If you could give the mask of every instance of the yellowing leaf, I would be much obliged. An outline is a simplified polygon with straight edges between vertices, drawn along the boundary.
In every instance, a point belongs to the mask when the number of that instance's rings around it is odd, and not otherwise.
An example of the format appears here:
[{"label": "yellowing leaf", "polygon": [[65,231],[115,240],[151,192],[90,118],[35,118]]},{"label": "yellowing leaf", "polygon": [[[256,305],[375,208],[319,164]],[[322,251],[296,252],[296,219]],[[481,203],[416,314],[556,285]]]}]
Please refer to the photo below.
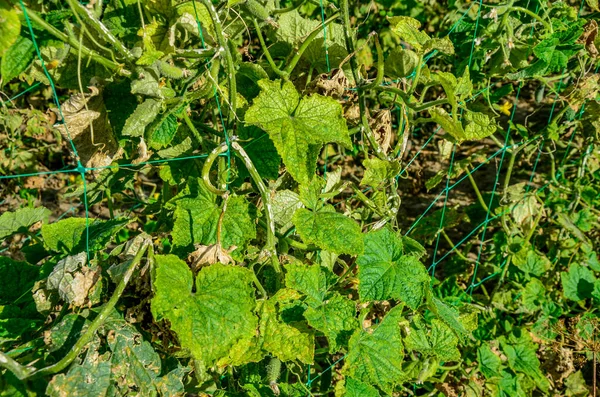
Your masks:
[{"label": "yellowing leaf", "polygon": [[306,243],[314,244],[323,249],[339,254],[344,253],[354,255],[360,254],[363,250],[363,237],[360,226],[353,220],[337,212],[330,207],[317,211],[312,211],[302,208],[298,209],[295,213],[293,218],[293,222],[299,234]]},{"label": "yellowing leaf", "polygon": [[240,340],[254,335],[259,320],[253,312],[256,305],[252,284],[252,273],[244,268],[215,264],[201,269],[196,278],[195,287],[192,273],[184,261],[173,255],[156,255],[153,282],[154,297],[151,302],[152,313],[156,320],[167,319],[176,333],[183,348],[189,350],[193,357],[210,366],[219,359],[225,357],[234,344]]},{"label": "yellowing leaf", "polygon": [[316,94],[301,98],[291,82],[260,80],[258,83],[261,88],[261,92],[246,113],[245,121],[250,124],[256,125],[268,133],[290,174],[296,180],[301,183],[306,183],[312,179],[316,166],[317,157],[323,145],[329,142],[336,142],[349,147],[351,144],[341,105],[333,99]]},{"label": "yellowing leaf", "polygon": [[403,255],[402,241],[400,237],[387,228],[368,233],[365,237],[365,251],[357,260],[359,271],[359,286],[358,290],[361,302],[367,301],[393,299],[401,299],[407,306],[416,311],[423,301],[430,282],[430,278],[423,264],[414,255]]},{"label": "yellowing leaf", "polygon": [[401,383],[404,379],[402,368],[404,353],[399,323],[402,319],[402,304],[391,309],[381,322],[372,333],[362,329],[357,330],[350,339],[347,357],[343,370],[344,374],[367,384],[375,385],[391,394],[394,385]]}]

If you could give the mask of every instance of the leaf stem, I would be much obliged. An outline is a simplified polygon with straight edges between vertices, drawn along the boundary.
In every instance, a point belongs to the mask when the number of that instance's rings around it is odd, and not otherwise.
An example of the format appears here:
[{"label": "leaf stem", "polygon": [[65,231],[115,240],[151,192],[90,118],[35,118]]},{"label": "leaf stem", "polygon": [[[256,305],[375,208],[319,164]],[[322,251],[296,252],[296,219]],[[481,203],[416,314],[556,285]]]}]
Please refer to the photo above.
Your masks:
[{"label": "leaf stem", "polygon": [[267,225],[267,242],[264,250],[270,255],[273,266],[277,273],[281,273],[281,268],[277,257],[275,229],[275,223],[271,201],[269,192],[266,187],[258,171],[257,171],[250,158],[241,145],[237,141],[232,141],[231,146],[235,153],[244,163],[256,185],[258,188],[265,207],[265,214]]},{"label": "leaf stem", "polygon": [[326,26],[338,17],[340,13],[336,13],[326,20],[312,31],[303,42],[298,50],[290,62],[285,69],[284,72],[289,75],[293,70],[297,64],[308,47],[317,36],[322,32],[323,26]]},{"label": "leaf stem", "polygon": [[107,27],[98,20],[91,10],[83,6],[75,0],[67,0],[67,2],[74,13],[77,13],[82,16],[85,21],[109,44],[113,47],[124,57],[126,61],[133,64],[136,58],[132,54],[118,38],[114,36]]},{"label": "leaf stem", "polygon": [[359,105],[360,117],[362,126],[362,130],[366,136],[377,157],[382,160],[387,160],[387,156],[381,148],[370,128],[367,116],[367,109],[366,102],[361,85],[362,81],[358,72],[358,66],[354,55],[355,49],[352,36],[350,32],[350,24],[348,0],[341,0],[340,4],[344,35],[346,43],[347,50],[349,53],[351,69],[355,83],[358,89],[357,92]]},{"label": "leaf stem", "polygon": [[224,52],[227,69],[228,95],[229,105],[230,107],[228,115],[228,124],[230,129],[229,133],[231,134],[232,130],[231,128],[236,118],[236,108],[237,90],[235,76],[235,71],[233,59],[231,52],[227,43],[217,11],[210,0],[201,0],[207,9],[212,20],[217,40],[220,47],[217,52]]},{"label": "leaf stem", "polygon": [[121,64],[119,64],[108,59],[83,45],[79,45],[78,41],[70,38],[68,36],[51,25],[33,11],[22,5],[22,7],[25,17],[30,19],[46,31],[60,40],[67,43],[72,46],[75,50],[79,51],[81,48],[81,52],[95,61],[108,68],[108,69],[116,71],[118,74],[127,76],[132,73],[124,69]]},{"label": "leaf stem", "polygon": [[413,77],[411,85],[409,89],[408,95],[410,98],[414,92],[419,81],[420,75],[421,70],[424,63],[423,60],[423,54],[420,54],[418,59],[414,77]]},{"label": "leaf stem", "polygon": [[267,47],[258,22],[255,17],[252,19],[261,46],[264,54],[270,66],[274,73],[288,81],[289,73],[286,72],[279,69],[275,63]]},{"label": "leaf stem", "polygon": [[549,31],[551,33],[553,33],[553,29],[551,24],[546,21],[541,17],[535,13],[530,10],[523,7],[517,6],[513,6],[509,8],[509,11],[513,11],[520,12],[524,13],[535,19],[544,25],[545,29]]},{"label": "leaf stem", "polygon": [[470,182],[474,190],[478,200],[485,212],[489,212],[489,208],[485,202],[476,182],[472,175],[471,171],[467,168],[467,175]]},{"label": "leaf stem", "polygon": [[34,368],[22,365],[4,353],[0,351],[0,367],[4,367],[13,373],[19,380],[23,380],[29,377],[35,370]]},{"label": "leaf stem", "polygon": [[384,57],[383,52],[378,36],[376,32],[372,32],[373,33],[369,34],[375,37],[375,42],[377,54],[377,73],[376,77],[374,81],[362,87],[363,90],[374,88],[381,85],[383,80],[384,72]]}]

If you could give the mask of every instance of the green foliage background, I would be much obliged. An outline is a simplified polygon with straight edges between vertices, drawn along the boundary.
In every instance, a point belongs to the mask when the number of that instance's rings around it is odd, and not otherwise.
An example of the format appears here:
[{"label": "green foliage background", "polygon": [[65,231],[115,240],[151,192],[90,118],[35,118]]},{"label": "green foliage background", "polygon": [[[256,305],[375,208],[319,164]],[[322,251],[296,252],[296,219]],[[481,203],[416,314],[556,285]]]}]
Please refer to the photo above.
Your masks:
[{"label": "green foliage background", "polygon": [[251,0],[111,0],[80,3],[74,0],[35,2],[0,0],[0,193],[0,396],[148,396],[203,395],[226,396],[415,396],[595,396],[600,278],[600,108],[598,3],[530,0],[498,2]]}]

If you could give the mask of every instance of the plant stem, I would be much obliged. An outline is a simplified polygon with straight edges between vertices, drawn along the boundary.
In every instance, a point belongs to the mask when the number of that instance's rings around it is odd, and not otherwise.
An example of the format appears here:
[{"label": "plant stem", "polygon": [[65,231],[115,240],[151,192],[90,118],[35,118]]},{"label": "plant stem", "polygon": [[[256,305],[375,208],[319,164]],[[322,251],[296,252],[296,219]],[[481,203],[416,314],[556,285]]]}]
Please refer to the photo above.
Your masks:
[{"label": "plant stem", "polygon": [[417,65],[415,70],[415,74],[412,80],[411,86],[410,86],[408,94],[409,97],[413,94],[419,81],[420,75],[421,70],[423,65],[423,54],[420,54],[419,57]]},{"label": "plant stem", "polygon": [[322,32],[323,26],[327,25],[337,18],[340,14],[336,13],[326,20],[312,31],[303,42],[298,50],[290,62],[285,69],[284,72],[289,75],[293,70],[297,64],[308,47],[317,36]]},{"label": "plant stem", "polygon": [[446,230],[441,229],[440,231],[442,235],[457,255],[463,260],[467,262],[469,261],[457,248],[452,241],[445,231]]},{"label": "plant stem", "polygon": [[63,33],[48,23],[33,11],[22,5],[24,15],[52,35],[60,40],[69,44],[77,51],[81,50],[82,53],[109,69],[113,70],[122,75],[130,75],[131,73],[123,68],[123,66],[106,58],[84,46],[80,46],[77,40],[73,40]]},{"label": "plant stem", "polygon": [[375,37],[375,42],[377,54],[377,73],[376,77],[374,81],[362,87],[363,90],[370,89],[375,87],[380,86],[383,80],[384,72],[384,60],[383,51],[376,32],[372,32],[371,35]]},{"label": "plant stem", "polygon": [[114,36],[107,27],[98,20],[91,10],[83,6],[78,2],[74,0],[66,0],[72,10],[82,16],[87,23],[109,44],[113,47],[124,57],[126,61],[132,64],[135,62],[135,58],[120,40]]},{"label": "plant stem", "polygon": [[467,175],[470,182],[474,190],[478,200],[484,211],[489,212],[489,208],[485,202],[476,182],[473,177],[471,172],[467,167]]},{"label": "plant stem", "polygon": [[221,23],[216,9],[210,0],[202,0],[209,13],[212,20],[217,40],[220,47],[218,52],[224,52],[227,69],[228,95],[229,105],[230,107],[228,115],[228,121],[229,133],[232,134],[232,126],[236,117],[236,109],[237,89],[236,85],[234,64],[232,55],[224,35]]},{"label": "plant stem", "polygon": [[0,367],[4,367],[13,373],[19,380],[23,380],[29,377],[35,370],[34,368],[22,365],[4,353],[0,351]]},{"label": "plant stem", "polygon": [[517,6],[513,6],[509,8],[509,12],[511,11],[515,11],[524,13],[535,19],[544,25],[545,29],[549,31],[551,33],[553,33],[553,29],[551,24],[546,21],[541,17],[535,13],[523,7]]},{"label": "plant stem", "polygon": [[196,128],[193,124],[189,116],[185,110],[183,113],[183,118],[186,124],[191,131],[198,142],[200,147],[201,147],[203,143],[203,139],[202,137]]},{"label": "plant stem", "polygon": [[288,80],[289,75],[290,74],[286,72],[279,69],[275,63],[267,47],[258,22],[254,17],[253,22],[254,26],[257,33],[258,38],[264,54],[270,66],[274,73],[286,80]]},{"label": "plant stem", "polygon": [[371,130],[369,124],[367,117],[367,110],[366,101],[362,91],[362,80],[358,72],[358,66],[354,55],[355,49],[352,37],[350,31],[350,24],[348,0],[341,0],[340,6],[343,23],[343,28],[347,49],[349,53],[351,68],[355,83],[358,88],[357,92],[359,105],[359,109],[362,127],[362,130],[366,136],[377,157],[382,160],[387,160],[387,155],[384,153]]},{"label": "plant stem", "polygon": [[31,373],[29,377],[48,375],[54,374],[63,370],[78,356],[83,349],[91,340],[98,329],[106,320],[113,310],[116,304],[123,293],[136,268],[140,262],[149,244],[145,244],[139,249],[116,288],[110,299],[105,305],[102,310],[92,322],[83,335],[79,339],[70,351],[59,362]]},{"label": "plant stem", "polygon": [[238,142],[232,141],[231,146],[235,153],[244,163],[256,185],[258,188],[265,207],[265,214],[267,225],[267,241],[265,249],[269,254],[276,272],[281,274],[281,268],[277,257],[275,229],[275,223],[270,195],[259,173],[254,166],[249,156]]}]

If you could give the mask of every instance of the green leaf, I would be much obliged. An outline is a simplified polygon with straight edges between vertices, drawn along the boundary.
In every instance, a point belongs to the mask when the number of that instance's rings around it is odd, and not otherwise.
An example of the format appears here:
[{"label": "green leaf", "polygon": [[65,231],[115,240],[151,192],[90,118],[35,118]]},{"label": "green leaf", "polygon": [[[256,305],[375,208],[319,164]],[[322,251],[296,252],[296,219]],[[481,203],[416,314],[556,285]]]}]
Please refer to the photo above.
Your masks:
[{"label": "green leaf", "polygon": [[577,39],[581,36],[583,30],[580,23],[569,23],[567,30],[553,32],[551,35],[540,42],[533,48],[533,52],[543,63],[546,68],[545,73],[559,72],[567,67],[568,60],[580,50],[582,46],[576,43]]},{"label": "green leaf", "polygon": [[189,350],[192,356],[210,366],[217,360],[226,356],[230,348],[241,339],[254,335],[259,320],[253,312],[256,305],[254,298],[254,290],[251,285],[253,278],[251,271],[243,268],[216,264],[202,268],[196,277],[194,290],[194,282],[192,272],[184,261],[173,255],[155,255],[156,262],[153,277],[153,289],[154,295],[151,301],[151,310],[156,321],[167,319],[176,333],[183,348]]},{"label": "green leaf", "polygon": [[591,298],[594,290],[594,284],[596,281],[594,274],[590,269],[577,263],[574,263],[570,265],[568,272],[561,272],[561,278],[564,294],[567,299],[575,301],[580,301],[589,298]]},{"label": "green leaf", "polygon": [[385,61],[384,71],[386,75],[392,78],[402,78],[410,75],[417,66],[419,58],[417,54],[413,51],[401,48],[402,47],[396,47],[390,51],[390,53]]},{"label": "green leaf", "polygon": [[541,308],[542,304],[547,301],[546,295],[547,293],[546,289],[544,285],[541,281],[536,278],[532,278],[526,285],[522,295],[522,299],[524,307],[529,311],[533,312]]},{"label": "green leaf", "polygon": [[405,16],[395,16],[388,19],[390,23],[391,30],[399,36],[404,41],[409,44],[421,53],[426,50],[422,47],[431,39],[427,33],[420,31],[421,23],[417,20],[411,17]]},{"label": "green leaf", "polygon": [[478,112],[466,111],[463,116],[463,123],[466,122],[464,140],[479,140],[487,137],[491,135],[495,132],[497,127],[491,118],[485,114]]},{"label": "green leaf", "polygon": [[280,315],[279,305],[287,300],[288,291],[282,289],[274,296],[268,300],[262,302],[257,310],[260,316],[259,330],[263,348],[282,361],[298,360],[306,364],[312,364],[314,361],[314,335],[310,332],[292,324],[288,324],[281,320]]},{"label": "green leaf", "polygon": [[21,208],[14,212],[4,212],[0,217],[0,239],[3,239],[17,232],[26,232],[28,228],[38,222],[43,221],[43,222],[47,221],[51,211],[43,207],[39,207],[35,208]]},{"label": "green leaf", "polygon": [[49,250],[60,252],[72,252],[79,244],[82,236],[86,228],[86,218],[71,217],[51,224],[42,225],[41,232],[44,243]]},{"label": "green leaf", "polygon": [[19,37],[21,26],[19,16],[15,8],[12,7],[10,3],[5,0],[0,0],[0,57],[4,56],[6,51],[16,42]]},{"label": "green leaf", "polygon": [[313,265],[309,266],[301,263],[291,263],[285,266],[286,271],[285,280],[286,287],[297,290],[308,297],[307,303],[311,306],[318,306],[323,303],[327,289],[327,279],[326,275],[319,265]]},{"label": "green leaf", "polygon": [[443,53],[447,55],[454,55],[454,45],[450,40],[448,36],[446,36],[442,38],[433,38],[426,41],[423,46],[423,52],[426,53],[435,50]]},{"label": "green leaf", "polygon": [[345,397],[379,397],[380,395],[378,391],[373,387],[369,385],[359,381],[352,378],[347,378],[345,386],[346,390]]},{"label": "green leaf", "polygon": [[387,228],[382,229],[368,233],[365,237],[365,246],[364,253],[357,258],[359,286],[358,290],[361,301],[400,299],[408,305],[411,309],[416,310],[422,302],[429,287],[430,278],[425,268],[418,258],[412,255],[403,255],[402,238]]},{"label": "green leaf", "polygon": [[457,348],[458,339],[452,329],[438,319],[431,320],[431,329],[428,329],[423,322],[418,323],[413,323],[413,328],[404,341],[406,348],[414,350],[427,357],[434,357],[441,361],[459,361],[461,356]]},{"label": "green leaf", "polygon": [[538,277],[542,276],[550,267],[551,265],[550,261],[544,256],[538,253],[532,248],[522,248],[518,253],[513,256],[513,264],[522,271],[528,275],[532,275]]},{"label": "green leaf", "polygon": [[513,345],[502,341],[502,349],[507,357],[510,368],[517,372],[521,372],[528,376],[536,382],[536,384],[542,391],[547,392],[549,387],[548,381],[543,374],[540,368],[540,362],[537,356],[537,345],[532,342],[529,336],[523,333],[519,339]]},{"label": "green leaf", "polygon": [[483,113],[478,112],[466,111],[463,115],[463,121],[465,128],[460,122],[456,122],[443,108],[431,108],[429,111],[431,116],[431,120],[439,124],[450,137],[457,143],[461,143],[468,140],[480,140],[492,134],[496,131],[496,126],[491,118]]},{"label": "green leaf", "polygon": [[431,298],[431,303],[429,306],[430,310],[444,323],[454,331],[459,338],[462,338],[469,334],[469,332],[462,323],[460,319],[460,312],[456,309],[454,307],[450,306],[439,299],[434,297]]},{"label": "green leaf", "polygon": [[[257,127],[248,125],[239,125],[237,131],[240,141],[250,141],[243,144],[243,148],[251,159],[256,169],[263,178],[275,180],[279,175],[279,168],[281,163],[281,159],[273,143],[266,132]],[[244,163],[240,162],[244,171],[246,171]]]},{"label": "green leaf", "polygon": [[160,149],[167,146],[173,139],[177,131],[179,125],[175,116],[170,114],[164,118],[149,132],[148,140],[150,148],[156,149]]},{"label": "green leaf", "polygon": [[293,217],[293,222],[299,234],[306,243],[313,244],[323,249],[339,254],[346,254],[355,255],[360,254],[363,250],[363,237],[360,226],[353,220],[337,212],[331,207],[325,207],[318,211],[311,211],[303,208],[297,209]]},{"label": "green leaf", "polygon": [[299,197],[302,202],[308,209],[313,210],[317,210],[322,207],[321,193],[325,184],[322,178],[318,176],[314,178],[308,183],[299,185]]},{"label": "green leaf", "polygon": [[2,83],[6,84],[24,71],[33,59],[34,55],[34,46],[32,41],[25,37],[20,36],[17,40],[6,52],[2,58],[0,68],[0,73],[2,77]]},{"label": "green leaf", "polygon": [[144,102],[140,104],[126,121],[122,131],[122,135],[129,136],[143,136],[146,126],[154,120],[158,114],[161,108],[161,102],[152,98],[148,98]]},{"label": "green leaf", "polygon": [[[203,192],[195,198],[184,198],[177,200],[174,215],[175,220],[172,233],[174,246],[185,247],[194,244],[210,245],[216,243],[216,236],[218,221],[221,211],[220,207],[215,202],[216,196],[208,192]],[[228,249],[233,246],[242,247],[251,239],[256,236],[256,228],[249,211],[249,205],[243,196],[231,196],[228,201],[227,208],[223,217],[221,243],[224,249]]]},{"label": "green leaf", "polygon": [[342,371],[345,375],[365,383],[377,386],[386,392],[390,394],[394,386],[404,381],[402,366],[404,355],[401,332],[399,324],[402,319],[402,304],[390,310],[377,327],[371,332],[359,328],[350,339],[347,357]]},{"label": "green leaf", "polygon": [[25,294],[30,293],[35,281],[36,281],[40,271],[40,267],[31,265],[25,262],[15,261],[8,257],[0,256],[0,273],[4,280],[10,280],[10,282],[4,282],[0,283],[0,305],[6,305],[14,302]]},{"label": "green leaf", "polygon": [[488,344],[483,344],[478,348],[477,355],[478,363],[478,367],[487,380],[489,380],[500,377],[500,371],[502,364],[500,357],[492,351]]},{"label": "green leaf", "polygon": [[362,163],[366,167],[361,184],[375,187],[379,186],[390,179],[395,177],[400,173],[401,167],[399,162],[395,161],[387,161],[375,158],[366,160]]},{"label": "green leaf", "polygon": [[246,113],[245,118],[246,123],[255,125],[266,131],[280,154],[290,174],[298,183],[306,183],[312,179],[316,166],[317,156],[323,144],[330,142],[340,143],[350,148],[351,144],[341,105],[333,99],[316,94],[301,98],[291,82],[260,80],[261,92]]},{"label": "green leaf", "polygon": [[352,332],[358,325],[358,321],[356,317],[356,303],[340,295],[336,292],[333,296],[324,301],[321,305],[310,307],[305,311],[304,315],[309,325],[322,332],[327,337],[329,344],[329,352],[333,354],[339,350],[341,346],[345,345]]},{"label": "green leaf", "polygon": [[[569,375],[564,382],[566,389],[565,394],[566,396],[581,397],[585,397],[589,395],[589,389],[583,376],[581,370],[580,370]],[[596,4],[596,10],[598,7],[596,2]]]},{"label": "green leaf", "polygon": [[293,227],[292,219],[297,209],[302,208],[302,203],[298,194],[289,190],[277,190],[272,199],[272,205],[274,218],[277,228],[283,235]]}]

